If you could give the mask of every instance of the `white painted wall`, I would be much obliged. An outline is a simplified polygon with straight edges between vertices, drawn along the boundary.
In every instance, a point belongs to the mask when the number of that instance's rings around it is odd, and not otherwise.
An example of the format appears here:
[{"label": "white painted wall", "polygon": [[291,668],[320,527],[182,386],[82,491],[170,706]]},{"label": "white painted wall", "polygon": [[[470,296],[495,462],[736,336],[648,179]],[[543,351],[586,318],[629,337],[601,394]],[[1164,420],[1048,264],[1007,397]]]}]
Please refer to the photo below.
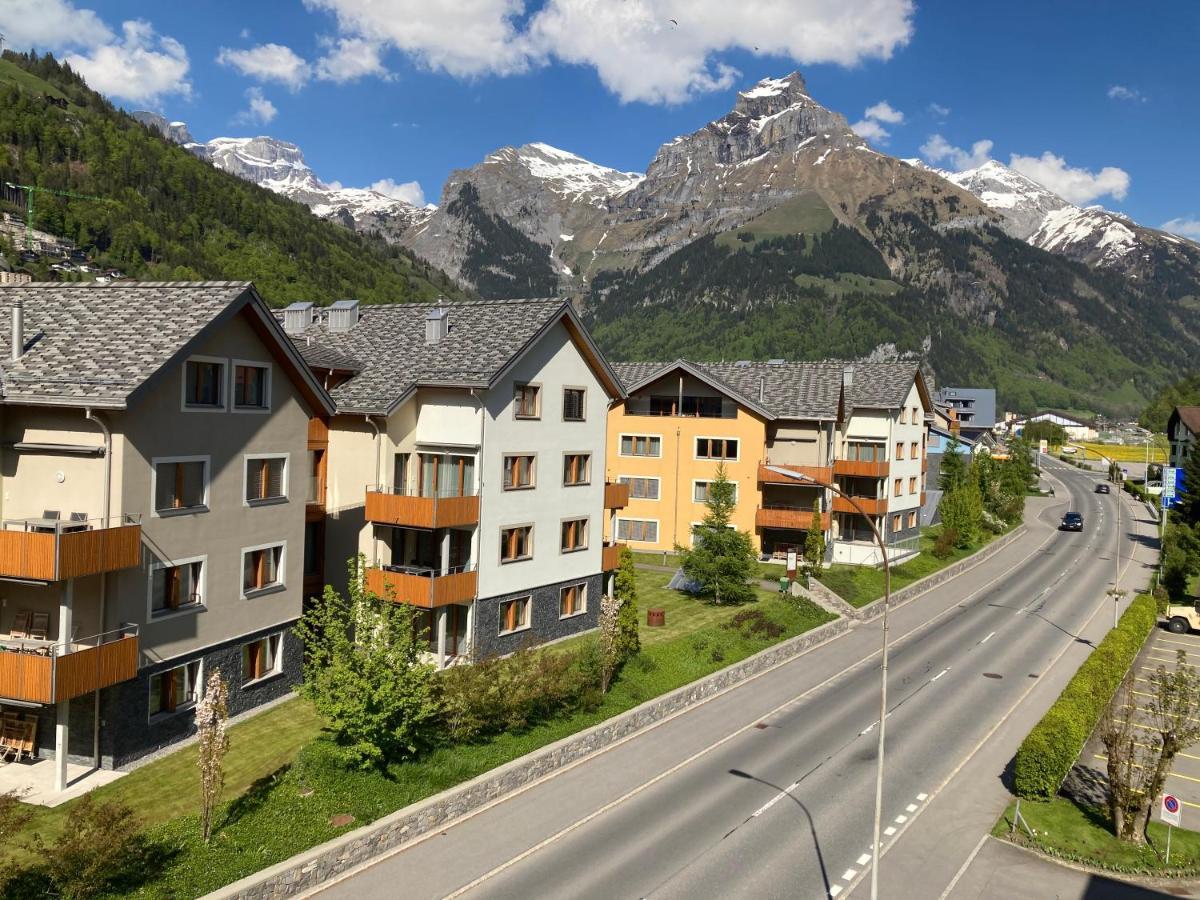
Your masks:
[{"label": "white painted wall", "polygon": [[[924,410],[915,382],[910,389],[905,402],[906,413],[904,417],[905,424],[900,424],[899,416],[889,417],[888,422],[890,429],[888,448],[891,471],[887,485],[889,516],[901,512],[905,513],[905,521],[901,527],[907,527],[907,511],[920,508],[921,474],[921,461],[919,453],[923,434],[925,433]],[[894,496],[893,484],[896,477],[902,478],[903,495],[898,498]],[[898,441],[904,444],[903,459],[895,458],[895,445]],[[910,477],[917,477],[916,491],[909,493]],[[914,441],[919,449],[917,459],[912,457],[911,448]],[[912,409],[918,410],[917,421],[913,422]]]}]

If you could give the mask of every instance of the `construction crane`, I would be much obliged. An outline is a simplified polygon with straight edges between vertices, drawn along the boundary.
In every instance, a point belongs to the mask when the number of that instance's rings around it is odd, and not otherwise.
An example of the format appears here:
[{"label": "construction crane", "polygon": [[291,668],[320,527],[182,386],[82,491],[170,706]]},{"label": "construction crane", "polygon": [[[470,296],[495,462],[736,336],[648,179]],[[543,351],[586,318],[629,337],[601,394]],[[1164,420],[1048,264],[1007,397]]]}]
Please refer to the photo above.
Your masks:
[{"label": "construction crane", "polygon": [[57,190],[39,186],[21,185],[5,181],[5,187],[16,190],[25,190],[27,199],[26,222],[26,250],[32,250],[33,238],[33,220],[35,208],[35,194],[40,192],[62,197],[108,203],[115,202],[111,199],[79,194],[68,191]]}]

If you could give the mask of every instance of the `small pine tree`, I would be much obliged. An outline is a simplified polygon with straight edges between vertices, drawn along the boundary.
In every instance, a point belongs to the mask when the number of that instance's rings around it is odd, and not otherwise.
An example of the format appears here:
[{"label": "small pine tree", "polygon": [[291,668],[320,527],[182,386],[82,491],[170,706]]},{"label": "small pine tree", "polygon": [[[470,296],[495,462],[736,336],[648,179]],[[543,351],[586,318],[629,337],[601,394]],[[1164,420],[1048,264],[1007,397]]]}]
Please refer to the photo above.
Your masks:
[{"label": "small pine tree", "polygon": [[939,479],[939,489],[948,493],[962,484],[967,480],[969,464],[966,454],[960,452],[962,445],[957,437],[953,437],[942,456]]},{"label": "small pine tree", "polygon": [[620,608],[618,614],[618,655],[622,662],[636,655],[640,650],[639,618],[636,573],[632,552],[626,546],[620,553],[619,565],[615,578],[614,594],[620,602]]},{"label": "small pine tree", "polygon": [[956,544],[960,549],[969,547],[978,542],[983,519],[983,505],[977,481],[969,480],[966,483],[944,494],[939,507],[944,528],[955,532],[957,536]]},{"label": "small pine tree", "polygon": [[819,508],[814,508],[812,521],[806,535],[804,548],[805,574],[809,576],[814,576],[820,572],[824,555],[825,545],[821,512]]},{"label": "small pine tree", "polygon": [[729,481],[724,465],[717,466],[714,479],[709,486],[706,515],[702,524],[696,529],[694,547],[677,549],[681,557],[681,567],[687,576],[700,585],[700,594],[719,603],[740,603],[753,599],[754,595],[751,579],[755,571],[756,559],[751,538],[748,533],[729,527],[735,505],[733,484]]}]

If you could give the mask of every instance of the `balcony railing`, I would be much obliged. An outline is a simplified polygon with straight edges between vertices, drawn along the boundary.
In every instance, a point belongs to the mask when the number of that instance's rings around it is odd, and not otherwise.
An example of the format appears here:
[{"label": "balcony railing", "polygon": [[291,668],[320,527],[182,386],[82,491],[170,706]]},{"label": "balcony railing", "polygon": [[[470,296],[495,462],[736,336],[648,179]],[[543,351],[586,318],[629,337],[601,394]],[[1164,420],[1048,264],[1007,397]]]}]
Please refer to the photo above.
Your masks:
[{"label": "balcony railing", "polygon": [[107,520],[79,518],[60,519],[56,515],[4,520],[0,532],[0,576],[43,581],[55,581],[113,571],[136,566],[141,563],[141,524],[131,516],[118,517]]},{"label": "balcony railing", "polygon": [[823,483],[831,483],[834,469],[830,466],[786,465],[769,462],[760,462],[758,469],[758,481],[762,484],[784,484],[800,486],[820,487],[811,481],[788,476],[772,469],[782,469],[799,474]]},{"label": "balcony railing", "polygon": [[477,592],[477,573],[474,566],[453,567],[446,572],[433,568],[393,566],[367,568],[365,583],[367,591],[381,598],[425,609],[431,609],[455,603],[468,603],[474,600]]},{"label": "balcony railing", "polygon": [[[755,523],[757,528],[771,528],[806,531],[811,528],[814,516],[812,507],[786,506],[773,505],[756,508]],[[828,530],[830,526],[830,512],[822,512],[820,518],[820,525],[823,530]]]},{"label": "balcony railing", "polygon": [[479,520],[479,497],[473,493],[461,494],[443,494],[432,496],[422,496],[385,485],[368,485],[365,506],[366,519],[375,524],[431,529],[450,527],[462,527],[478,525]]},{"label": "balcony railing", "polygon": [[625,508],[628,504],[630,497],[630,487],[627,483],[605,483],[604,506],[607,509],[618,509]]},{"label": "balcony railing", "polygon": [[[853,496],[854,502],[858,503],[866,514],[873,515],[881,515],[887,513],[887,498]],[[832,506],[833,512],[857,514],[858,510],[846,497],[834,496]]]},{"label": "balcony railing", "polygon": [[889,463],[885,461],[867,461],[838,459],[834,461],[833,467],[835,475],[882,478],[889,474]]},{"label": "balcony railing", "polygon": [[609,542],[603,545],[602,550],[602,571],[613,571],[619,568],[621,552],[625,549],[626,545],[622,543]]},{"label": "balcony railing", "polygon": [[0,699],[49,704],[72,699],[133,678],[137,675],[139,650],[138,626],[125,625],[114,630],[62,646],[49,641],[0,639]]}]

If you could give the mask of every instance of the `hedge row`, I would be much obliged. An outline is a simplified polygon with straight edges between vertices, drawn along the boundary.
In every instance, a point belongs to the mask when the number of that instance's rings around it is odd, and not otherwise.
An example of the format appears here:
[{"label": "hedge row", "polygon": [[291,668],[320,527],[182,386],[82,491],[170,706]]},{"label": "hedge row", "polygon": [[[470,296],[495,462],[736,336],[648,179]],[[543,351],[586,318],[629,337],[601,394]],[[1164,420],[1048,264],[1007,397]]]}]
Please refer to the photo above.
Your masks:
[{"label": "hedge row", "polygon": [[1021,744],[1015,759],[1015,790],[1023,798],[1049,798],[1056,794],[1157,620],[1155,600],[1148,594],[1138,594],[1120,620],[1084,662],[1056,701]]}]

